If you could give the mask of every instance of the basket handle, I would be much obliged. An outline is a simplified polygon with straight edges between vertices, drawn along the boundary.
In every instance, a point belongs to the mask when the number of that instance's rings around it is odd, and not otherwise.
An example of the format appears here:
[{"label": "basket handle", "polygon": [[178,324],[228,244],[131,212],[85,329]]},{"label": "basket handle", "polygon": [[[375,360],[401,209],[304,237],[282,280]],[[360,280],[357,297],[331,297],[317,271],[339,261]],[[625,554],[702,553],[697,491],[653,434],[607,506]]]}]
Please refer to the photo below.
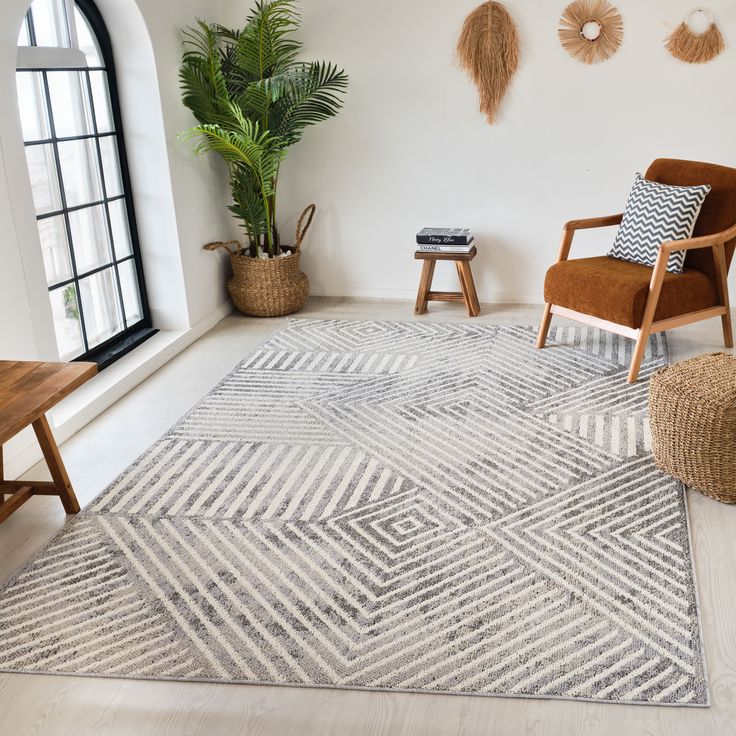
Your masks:
[{"label": "basket handle", "polygon": [[[316,204],[309,204],[304,210],[300,216],[297,224],[296,233],[296,250],[297,252],[301,250],[301,246],[306,234],[310,227],[316,210]],[[304,223],[305,217],[307,218],[305,225]]]},{"label": "basket handle", "polygon": [[218,241],[209,243],[203,246],[203,249],[209,251],[215,251],[222,248],[226,249],[230,255],[235,254],[240,250],[240,245],[238,241],[232,240],[231,241],[223,242]]}]

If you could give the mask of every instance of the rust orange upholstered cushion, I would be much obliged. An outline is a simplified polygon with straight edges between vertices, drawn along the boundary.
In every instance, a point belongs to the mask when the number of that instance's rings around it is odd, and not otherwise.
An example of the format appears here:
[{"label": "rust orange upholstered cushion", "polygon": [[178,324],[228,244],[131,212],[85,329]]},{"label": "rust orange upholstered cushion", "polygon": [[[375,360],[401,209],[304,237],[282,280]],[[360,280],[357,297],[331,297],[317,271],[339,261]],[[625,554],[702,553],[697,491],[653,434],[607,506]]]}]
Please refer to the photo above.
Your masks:
[{"label": "rust orange upholstered cushion", "polygon": [[[641,325],[653,269],[648,266],[622,261],[606,256],[570,260],[555,264],[547,272],[544,291],[546,302],[635,329]],[[718,305],[718,296],[711,279],[704,273],[695,269],[685,268],[682,274],[666,273],[655,315],[655,321]]]}]

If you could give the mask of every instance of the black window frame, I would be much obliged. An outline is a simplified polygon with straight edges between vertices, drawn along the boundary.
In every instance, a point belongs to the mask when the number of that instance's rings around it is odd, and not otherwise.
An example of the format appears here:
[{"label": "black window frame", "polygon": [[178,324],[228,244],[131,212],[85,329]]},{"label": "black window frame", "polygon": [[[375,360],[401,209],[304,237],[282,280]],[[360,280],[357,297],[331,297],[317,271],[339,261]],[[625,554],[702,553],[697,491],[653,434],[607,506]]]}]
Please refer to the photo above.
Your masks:
[{"label": "black window frame", "polygon": [[[97,362],[99,371],[105,368],[157,333],[157,329],[153,328],[144,275],[138,230],[132,191],[111,39],[102,16],[92,0],[74,0],[74,4],[87,20],[100,50],[103,66],[38,68],[18,67],[15,72],[35,72],[42,75],[48,117],[50,138],[25,142],[24,146],[51,145],[59,184],[61,209],[36,215],[36,221],[62,215],[69,246],[72,276],[48,287],[49,293],[73,285],[76,291],[80,325],[85,352],[71,360]],[[111,268],[114,274],[124,329],[90,349],[87,334],[80,288],[80,280]],[[79,72],[84,75],[89,100],[93,132],[82,135],[57,137],[48,81],[48,73],[57,71]],[[77,140],[93,140],[100,174],[101,200],[68,207],[58,147],[58,143]],[[98,205],[103,205],[112,261],[80,274],[77,269],[69,213]],[[125,312],[119,269],[119,265],[129,261],[134,263],[140,297],[142,318],[133,324],[128,324]],[[123,194],[107,197],[100,140],[110,136],[116,140]],[[90,72],[103,72],[106,76],[113,126],[113,131],[100,133],[94,106]],[[120,258],[116,257],[109,203],[124,201],[130,234],[131,254]],[[31,47],[36,45],[35,31],[30,7],[25,18]]]}]

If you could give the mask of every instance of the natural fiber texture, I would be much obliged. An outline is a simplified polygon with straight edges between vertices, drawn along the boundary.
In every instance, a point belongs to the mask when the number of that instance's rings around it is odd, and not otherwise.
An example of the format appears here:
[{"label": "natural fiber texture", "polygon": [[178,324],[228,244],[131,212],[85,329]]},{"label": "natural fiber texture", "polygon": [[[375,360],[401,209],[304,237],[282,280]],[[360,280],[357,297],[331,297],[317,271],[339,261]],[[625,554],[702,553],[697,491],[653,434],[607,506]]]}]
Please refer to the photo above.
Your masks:
[{"label": "natural fiber texture", "polygon": [[668,38],[665,45],[668,51],[675,57],[687,63],[700,64],[707,63],[719,55],[725,49],[725,43],[721,32],[713,21],[705,32],[698,34],[689,27],[687,21],[683,21]]},{"label": "natural fiber texture", "polygon": [[252,258],[238,241],[218,242],[209,243],[204,246],[205,250],[214,251],[222,248],[229,252],[232,267],[233,276],[227,283],[227,289],[237,309],[246,315],[261,317],[272,317],[288,315],[301,309],[306,301],[309,293],[309,282],[307,276],[298,268],[302,244],[313,219],[316,209],[315,204],[309,204],[298,219],[296,231],[296,245],[292,248],[282,245],[282,250],[291,251],[289,255],[271,258]]},{"label": "natural fiber texture", "polygon": [[[623,22],[619,11],[605,0],[574,0],[564,11],[560,22],[559,37],[563,48],[573,57],[587,64],[594,64],[604,61],[616,53],[622,43],[623,35]],[[583,28],[587,22],[597,23],[600,27],[600,35],[594,40],[588,40],[583,34]]]},{"label": "natural fiber texture", "polygon": [[688,360],[664,369],[654,375],[651,381],[649,407],[654,456],[657,466],[702,493],[727,503],[736,503],[736,356],[723,353],[715,353]]},{"label": "natural fiber texture", "polygon": [[289,255],[273,258],[252,258],[246,254],[230,253],[233,275],[227,284],[227,289],[237,309],[250,316],[267,317],[283,316],[297,311],[303,307],[309,292],[309,282],[307,276],[299,269],[300,251],[295,251]]},{"label": "natural fiber texture", "polygon": [[633,341],[594,329],[559,326],[551,331],[552,350],[537,351],[534,327],[320,320],[295,322],[269,339],[128,469],[0,591],[0,670],[486,695],[586,699],[657,705],[705,705],[708,700],[683,485],[652,465],[646,419],[647,377],[668,361],[665,336],[650,339],[640,384],[625,383]]},{"label": "natural fiber texture", "polygon": [[461,65],[471,78],[478,89],[480,101],[480,111],[486,115],[489,124],[495,123],[501,102],[519,65],[520,47],[516,25],[505,7],[497,2],[486,2],[475,9],[465,20],[457,46],[457,53]]}]

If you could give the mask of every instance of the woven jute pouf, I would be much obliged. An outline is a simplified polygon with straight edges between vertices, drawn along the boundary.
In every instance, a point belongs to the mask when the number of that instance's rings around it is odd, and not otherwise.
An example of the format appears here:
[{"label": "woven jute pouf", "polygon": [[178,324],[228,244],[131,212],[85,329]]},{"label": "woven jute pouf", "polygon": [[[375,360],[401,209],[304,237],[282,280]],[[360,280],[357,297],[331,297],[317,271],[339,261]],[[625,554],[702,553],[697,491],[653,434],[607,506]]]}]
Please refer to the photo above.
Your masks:
[{"label": "woven jute pouf", "polygon": [[722,352],[702,356],[667,367],[655,373],[650,382],[649,415],[655,463],[659,468],[683,481],[687,485],[703,493],[726,503],[736,503],[736,357]]}]

